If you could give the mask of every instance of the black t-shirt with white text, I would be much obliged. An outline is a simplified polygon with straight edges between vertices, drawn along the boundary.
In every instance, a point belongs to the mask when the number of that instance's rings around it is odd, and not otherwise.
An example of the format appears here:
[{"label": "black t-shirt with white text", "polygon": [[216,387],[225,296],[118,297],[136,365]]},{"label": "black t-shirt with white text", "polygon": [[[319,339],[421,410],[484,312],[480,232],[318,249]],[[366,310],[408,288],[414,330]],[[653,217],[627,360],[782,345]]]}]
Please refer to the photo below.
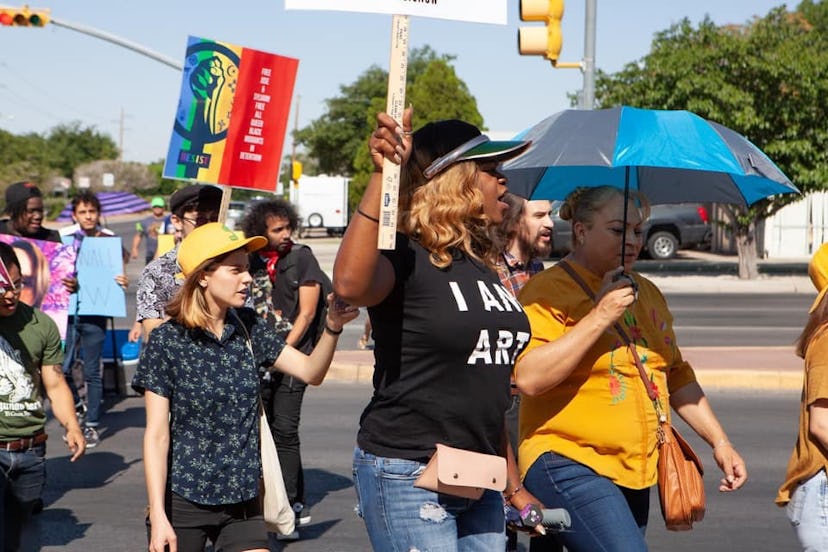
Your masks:
[{"label": "black t-shirt with white text", "polygon": [[515,359],[528,342],[530,331],[528,320],[520,304],[501,284],[495,272],[483,264],[457,252],[449,268],[439,269],[430,263],[428,252],[416,242],[398,233],[396,250],[382,252],[392,263],[395,273],[395,287],[382,303],[369,309],[375,342],[374,395],[362,415],[358,443],[363,450],[377,456],[425,461],[433,452],[437,443],[488,454],[501,454],[504,441],[504,415],[510,400],[510,376]]}]

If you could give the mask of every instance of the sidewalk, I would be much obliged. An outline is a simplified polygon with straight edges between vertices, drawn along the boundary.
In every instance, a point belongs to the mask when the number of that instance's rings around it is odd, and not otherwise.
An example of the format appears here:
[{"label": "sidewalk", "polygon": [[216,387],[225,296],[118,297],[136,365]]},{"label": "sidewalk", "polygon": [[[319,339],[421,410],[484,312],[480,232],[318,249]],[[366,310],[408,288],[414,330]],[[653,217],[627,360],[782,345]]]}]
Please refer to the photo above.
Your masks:
[{"label": "sidewalk", "polygon": [[[795,355],[793,347],[686,347],[681,349],[684,358],[692,365],[703,388],[730,388],[780,390],[793,390],[800,389],[802,385],[802,360]],[[373,350],[344,350],[336,352],[326,379],[334,381],[364,384],[370,384],[373,376]]]}]

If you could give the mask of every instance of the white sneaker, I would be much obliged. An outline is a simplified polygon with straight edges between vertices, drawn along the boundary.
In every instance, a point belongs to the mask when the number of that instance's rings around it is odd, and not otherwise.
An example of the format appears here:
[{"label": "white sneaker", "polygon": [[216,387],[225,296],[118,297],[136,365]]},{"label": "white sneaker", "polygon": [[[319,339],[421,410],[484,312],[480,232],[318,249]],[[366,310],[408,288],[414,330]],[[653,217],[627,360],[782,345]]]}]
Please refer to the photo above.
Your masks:
[{"label": "white sneaker", "polygon": [[100,437],[97,431],[94,427],[86,426],[83,429],[83,433],[86,440],[86,448],[89,449],[96,447],[100,441]]},{"label": "white sneaker", "polygon": [[292,507],[296,517],[296,526],[302,526],[307,525],[311,522],[312,516],[311,518],[310,508],[305,506],[302,502],[295,502]]}]

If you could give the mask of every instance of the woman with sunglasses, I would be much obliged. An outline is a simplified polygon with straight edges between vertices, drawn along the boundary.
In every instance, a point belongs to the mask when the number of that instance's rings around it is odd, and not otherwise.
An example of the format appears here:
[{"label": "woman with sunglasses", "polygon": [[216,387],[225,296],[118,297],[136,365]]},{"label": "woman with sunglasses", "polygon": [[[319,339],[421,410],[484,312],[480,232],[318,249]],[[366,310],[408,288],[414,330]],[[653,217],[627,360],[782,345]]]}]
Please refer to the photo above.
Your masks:
[{"label": "woman with sunglasses", "polygon": [[[500,246],[492,236],[508,205],[501,200],[506,192],[505,179],[497,170],[499,162],[517,156],[528,146],[528,142],[493,142],[472,125],[456,119],[429,123],[411,134],[411,110],[405,112],[402,129],[386,114],[380,114],[369,144],[375,170],[338,251],[334,271],[335,292],[350,304],[368,306],[373,327],[375,367],[373,397],[361,416],[353,467],[360,512],[375,550],[503,550],[505,546],[504,495],[520,509],[534,499],[521,489],[515,468],[511,471],[503,493],[488,489],[477,500],[414,486],[439,444],[474,452],[509,458],[504,416],[510,399],[510,376],[513,360],[529,339],[529,324],[519,304],[502,286],[493,268]],[[382,165],[385,158],[401,165],[396,245],[392,250],[377,250],[381,197]]]}]

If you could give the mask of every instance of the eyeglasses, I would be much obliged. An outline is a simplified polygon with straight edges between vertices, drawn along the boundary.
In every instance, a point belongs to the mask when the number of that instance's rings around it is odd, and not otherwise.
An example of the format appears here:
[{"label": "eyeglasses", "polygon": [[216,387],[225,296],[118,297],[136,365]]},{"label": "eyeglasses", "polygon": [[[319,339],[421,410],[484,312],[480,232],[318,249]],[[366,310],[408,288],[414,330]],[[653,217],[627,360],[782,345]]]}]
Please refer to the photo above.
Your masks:
[{"label": "eyeglasses", "polygon": [[0,286],[0,296],[3,296],[8,293],[11,293],[15,295],[19,295],[22,291],[24,287],[24,283],[22,281],[20,282],[14,283],[10,286]]},{"label": "eyeglasses", "polygon": [[218,219],[218,213],[213,212],[203,214],[199,213],[195,219],[182,216],[180,217],[182,221],[185,221],[196,227],[212,222],[216,222]]},{"label": "eyeglasses", "polygon": [[505,175],[500,171],[500,164],[491,162],[483,162],[481,163],[477,163],[477,167],[480,172],[484,172],[498,179],[506,179]]}]

